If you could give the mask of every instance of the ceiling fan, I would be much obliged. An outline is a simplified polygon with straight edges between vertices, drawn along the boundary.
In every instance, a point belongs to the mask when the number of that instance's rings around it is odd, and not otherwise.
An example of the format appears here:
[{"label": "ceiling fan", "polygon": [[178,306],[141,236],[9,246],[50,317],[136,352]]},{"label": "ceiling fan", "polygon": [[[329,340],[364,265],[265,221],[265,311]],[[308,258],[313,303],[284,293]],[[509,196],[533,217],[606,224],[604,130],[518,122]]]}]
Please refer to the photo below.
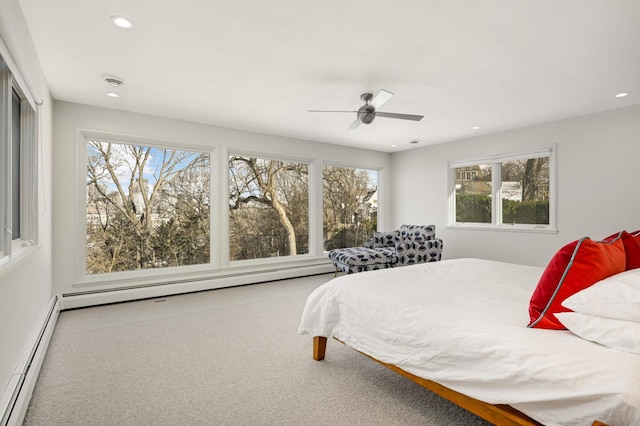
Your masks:
[{"label": "ceiling fan", "polygon": [[356,111],[339,111],[317,110],[308,110],[308,112],[335,112],[356,113],[357,115],[355,121],[347,128],[351,130],[358,128],[360,124],[371,124],[377,116],[382,117],[408,120],[419,121],[424,117],[422,115],[402,114],[376,111],[377,109],[389,100],[394,94],[382,88],[374,97],[372,93],[365,93],[361,95],[361,99],[366,103]]}]

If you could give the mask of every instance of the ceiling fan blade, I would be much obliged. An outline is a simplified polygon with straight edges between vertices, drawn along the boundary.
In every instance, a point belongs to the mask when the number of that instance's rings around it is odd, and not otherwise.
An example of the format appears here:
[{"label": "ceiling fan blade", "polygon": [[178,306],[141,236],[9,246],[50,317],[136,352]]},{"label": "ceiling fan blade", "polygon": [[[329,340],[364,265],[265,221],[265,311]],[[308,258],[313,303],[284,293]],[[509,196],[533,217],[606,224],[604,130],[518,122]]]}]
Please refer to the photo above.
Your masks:
[{"label": "ceiling fan blade", "polygon": [[376,109],[378,108],[389,100],[394,94],[390,92],[383,89],[381,89],[375,96],[371,101],[370,104],[372,106]]},{"label": "ceiling fan blade", "polygon": [[326,110],[308,110],[308,112],[324,112],[341,113],[355,113],[358,111],[344,111]]},{"label": "ceiling fan blade", "polygon": [[377,117],[382,117],[400,119],[411,120],[415,121],[419,121],[425,116],[419,115],[406,114],[392,113],[375,111],[377,112],[375,113]]},{"label": "ceiling fan blade", "polygon": [[357,129],[360,125],[360,121],[357,117],[348,128],[348,130],[353,130]]}]

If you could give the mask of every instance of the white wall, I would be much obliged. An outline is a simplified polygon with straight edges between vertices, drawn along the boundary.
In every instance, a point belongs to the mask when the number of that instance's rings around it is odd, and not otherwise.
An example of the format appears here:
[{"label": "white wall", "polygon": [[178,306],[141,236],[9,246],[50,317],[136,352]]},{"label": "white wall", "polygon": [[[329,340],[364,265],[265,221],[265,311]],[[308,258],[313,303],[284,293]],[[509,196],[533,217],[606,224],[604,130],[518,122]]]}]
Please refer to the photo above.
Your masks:
[{"label": "white wall", "polygon": [[41,188],[45,189],[40,199],[41,209],[45,213],[38,218],[39,226],[40,246],[27,256],[0,270],[0,396],[4,393],[22,354],[33,343],[28,340],[47,305],[52,294],[51,275],[51,219],[52,215],[51,200],[51,101],[38,58],[17,0],[3,0],[0,12],[0,34],[18,68],[36,96],[43,98],[45,104],[41,107],[42,139],[42,155],[40,159],[42,167]]},{"label": "white wall", "polygon": [[[627,108],[540,125],[392,154],[392,224],[394,228],[404,223],[437,224],[437,234],[444,242],[444,258],[475,257],[541,266],[545,266],[556,251],[565,244],[584,236],[600,239],[622,229],[631,231],[640,229],[640,106]],[[465,160],[535,148],[553,144],[557,145],[557,214],[558,234],[551,234],[455,229],[446,229],[447,165],[449,161]]]},{"label": "white wall", "polygon": [[[266,155],[318,160],[318,167],[324,161],[347,165],[351,163],[366,167],[381,168],[382,206],[381,224],[388,223],[390,216],[389,204],[384,201],[385,188],[389,188],[391,154],[273,136],[183,121],[65,102],[55,102],[53,138],[56,149],[53,158],[53,167],[56,172],[53,185],[54,211],[54,260],[53,275],[56,292],[63,295],[63,308],[73,306],[65,301],[76,300],[83,296],[68,296],[69,293],[90,292],[105,288],[105,283],[89,284],[82,278],[84,258],[81,253],[83,242],[80,234],[84,221],[84,203],[83,186],[86,165],[80,155],[85,142],[81,132],[89,131],[98,133],[120,135],[124,141],[129,137],[143,138],[149,140],[166,141],[212,147],[220,154],[217,168],[225,176],[227,172],[227,152],[233,150]],[[92,300],[82,299],[81,304],[100,303],[188,291],[259,281],[283,275],[269,275],[270,265],[262,265],[255,275],[235,279],[214,277],[218,282],[203,282],[173,285],[130,291],[89,296]],[[332,271],[327,256],[317,251],[305,264],[321,264],[324,272]],[[226,199],[220,199],[218,212],[212,208],[212,215],[228,216]],[[300,268],[299,261],[294,260],[288,267]],[[226,197],[226,190],[220,185],[221,198]]]}]

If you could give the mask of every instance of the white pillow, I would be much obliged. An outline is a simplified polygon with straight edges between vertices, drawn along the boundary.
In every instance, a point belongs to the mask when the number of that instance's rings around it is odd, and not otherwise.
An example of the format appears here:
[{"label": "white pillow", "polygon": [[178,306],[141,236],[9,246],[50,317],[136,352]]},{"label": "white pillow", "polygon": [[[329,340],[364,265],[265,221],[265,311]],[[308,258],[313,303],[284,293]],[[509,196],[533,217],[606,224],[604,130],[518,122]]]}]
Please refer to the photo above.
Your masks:
[{"label": "white pillow", "polygon": [[556,318],[571,332],[584,339],[615,349],[640,355],[640,323],[599,317],[573,312],[563,312],[559,313],[555,313]]},{"label": "white pillow", "polygon": [[593,285],[570,296],[562,302],[563,306],[579,313],[607,318],[629,321],[640,322],[640,268],[619,273],[598,282]]}]

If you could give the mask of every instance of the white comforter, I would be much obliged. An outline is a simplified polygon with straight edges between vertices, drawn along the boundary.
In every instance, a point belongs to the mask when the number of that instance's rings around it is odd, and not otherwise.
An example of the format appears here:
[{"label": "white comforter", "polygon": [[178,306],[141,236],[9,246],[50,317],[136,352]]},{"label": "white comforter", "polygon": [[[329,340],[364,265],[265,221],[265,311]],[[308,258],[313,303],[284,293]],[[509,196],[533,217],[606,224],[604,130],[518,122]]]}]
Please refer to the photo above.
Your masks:
[{"label": "white comforter", "polygon": [[338,338],[349,346],[421,377],[432,380],[464,394],[494,404],[509,404],[545,425],[589,425],[595,419],[614,425],[640,425],[640,356],[607,348],[580,338],[567,331],[529,329],[528,303],[543,268],[474,259],[457,259],[341,276],[319,287],[307,298],[298,333]]}]

